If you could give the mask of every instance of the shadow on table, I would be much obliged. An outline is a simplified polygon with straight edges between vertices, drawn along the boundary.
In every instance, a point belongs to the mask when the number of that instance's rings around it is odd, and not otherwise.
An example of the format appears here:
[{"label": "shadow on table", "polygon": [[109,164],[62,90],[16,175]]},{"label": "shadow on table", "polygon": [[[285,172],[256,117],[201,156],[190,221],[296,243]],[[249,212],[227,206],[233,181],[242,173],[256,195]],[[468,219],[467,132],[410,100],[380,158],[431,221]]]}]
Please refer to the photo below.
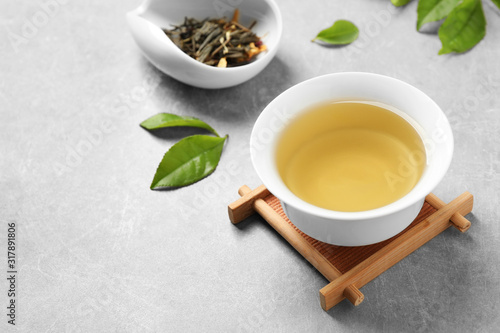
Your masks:
[{"label": "shadow on table", "polygon": [[[494,286],[498,285],[487,259],[480,253],[488,249],[483,247],[483,242],[480,238],[484,234],[486,227],[473,213],[466,215],[472,224],[471,229],[462,235],[452,226],[360,289],[365,295],[365,301],[356,308],[345,299],[326,313],[336,322],[358,331],[389,332],[473,331],[476,324],[480,322],[486,322],[495,315],[494,307],[488,305],[487,299],[497,299],[500,293]],[[497,291],[492,294],[492,289]]]},{"label": "shadow on table", "polygon": [[[147,66],[149,70],[155,71],[161,75],[161,81],[155,92],[162,99],[170,99],[174,98],[176,103],[180,103],[182,110],[182,114],[203,118],[204,115],[212,116],[222,122],[226,122],[230,123],[239,122],[243,119],[249,119],[253,120],[263,110],[266,105],[282,92],[292,85],[289,79],[290,71],[286,64],[276,56],[267,67],[255,77],[244,83],[234,87],[213,90],[197,88],[182,83],[161,72],[143,58],[144,66]],[[176,113],[165,109],[165,112]],[[161,103],[165,106],[169,103]]]},{"label": "shadow on table", "polygon": [[[499,291],[494,288],[497,284],[487,259],[481,256],[483,243],[479,237],[483,235],[487,226],[472,213],[466,216],[472,223],[471,229],[463,234],[451,227],[405,258],[361,289],[365,296],[365,301],[357,307],[344,300],[324,314],[335,322],[352,331],[389,332],[412,332],[457,331],[472,329],[477,322],[485,322],[496,314],[493,306],[489,307],[486,300],[491,298],[491,305],[499,295]],[[290,250],[289,254],[315,271],[321,280],[321,274],[310,264],[262,218],[256,214],[234,226],[240,231],[249,232],[254,228],[264,228],[275,235],[279,243]],[[317,311],[322,311],[318,298]],[[469,319],[463,323],[465,313]],[[329,282],[323,278],[325,287]],[[491,293],[496,290],[496,294]]]}]

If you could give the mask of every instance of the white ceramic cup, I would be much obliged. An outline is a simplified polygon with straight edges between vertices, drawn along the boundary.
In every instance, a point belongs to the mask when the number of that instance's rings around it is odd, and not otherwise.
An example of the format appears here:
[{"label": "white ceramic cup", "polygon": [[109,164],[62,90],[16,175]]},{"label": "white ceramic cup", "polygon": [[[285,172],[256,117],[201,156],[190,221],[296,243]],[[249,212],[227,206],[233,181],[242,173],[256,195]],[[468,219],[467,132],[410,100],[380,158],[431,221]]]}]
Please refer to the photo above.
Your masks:
[{"label": "white ceramic cup", "polygon": [[[415,219],[422,207],[426,196],[437,186],[449,168],[453,153],[453,135],[448,121],[444,113],[435,102],[420,90],[400,80],[376,74],[351,72],[331,74],[314,78],[293,86],[278,96],[262,111],[253,128],[250,144],[252,162],[257,173],[266,187],[279,199],[288,217],[301,231],[314,238],[327,243],[342,246],[360,246],[376,243],[387,239],[401,232]],[[413,189],[402,198],[388,205],[372,210],[356,212],[346,212],[334,211],[318,207],[302,200],[289,190],[278,173],[275,154],[278,140],[282,131],[295,116],[313,105],[333,100],[367,100],[386,104],[400,110],[416,122],[416,128],[424,142],[427,158],[427,164],[419,181]]]}]

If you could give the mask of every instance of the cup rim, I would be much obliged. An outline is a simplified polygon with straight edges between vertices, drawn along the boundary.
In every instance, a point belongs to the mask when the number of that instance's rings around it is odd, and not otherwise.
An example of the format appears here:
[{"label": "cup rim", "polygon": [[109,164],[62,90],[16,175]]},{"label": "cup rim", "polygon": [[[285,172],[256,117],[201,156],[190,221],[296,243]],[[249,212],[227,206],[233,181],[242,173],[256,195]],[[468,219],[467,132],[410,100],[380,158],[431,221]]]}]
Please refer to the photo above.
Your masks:
[{"label": "cup rim", "polygon": [[[379,74],[364,72],[340,72],[315,77],[294,85],[283,92],[267,105],[258,117],[252,130],[250,142],[251,160],[255,170],[261,180],[271,193],[287,204],[305,213],[329,219],[354,221],[372,219],[392,214],[405,209],[423,199],[438,185],[446,173],[451,163],[454,148],[453,135],[449,122],[441,108],[426,94],[417,88],[401,80]],[[360,78],[369,78],[377,80],[389,80],[415,95],[415,98],[421,98],[431,105],[436,115],[443,121],[439,126],[449,138],[446,142],[444,161],[432,167],[428,166],[432,174],[428,176],[424,173],[411,191],[401,198],[385,206],[369,210],[354,212],[335,211],[316,206],[301,199],[288,189],[278,174],[275,178],[257,161],[264,154],[258,153],[252,148],[258,145],[257,133],[266,123],[266,118],[272,113],[272,109],[284,98],[313,84],[317,81],[328,80],[338,80],[353,76]],[[275,149],[276,139],[284,128],[274,132],[274,144],[270,144],[265,150]],[[273,160],[272,164],[275,168],[276,164]],[[311,105],[318,102],[313,100]],[[270,154],[274,157],[274,153]]]}]

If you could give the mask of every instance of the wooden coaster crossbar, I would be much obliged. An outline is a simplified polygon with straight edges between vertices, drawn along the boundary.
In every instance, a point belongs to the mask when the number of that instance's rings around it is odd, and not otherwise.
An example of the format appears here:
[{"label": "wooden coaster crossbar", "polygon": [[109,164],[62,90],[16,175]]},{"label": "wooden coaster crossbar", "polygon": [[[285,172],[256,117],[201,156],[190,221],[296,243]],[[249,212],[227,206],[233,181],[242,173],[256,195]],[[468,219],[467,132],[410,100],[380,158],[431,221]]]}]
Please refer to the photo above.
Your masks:
[{"label": "wooden coaster crossbar", "polygon": [[260,215],[327,279],[331,282],[320,290],[320,301],[323,309],[328,310],[346,298],[353,304],[357,306],[363,301],[364,296],[359,289],[443,231],[452,225],[462,233],[469,229],[470,223],[464,216],[471,212],[473,204],[473,196],[467,191],[452,201],[446,204],[432,193],[428,195],[421,211],[415,220],[405,230],[388,240],[372,245],[356,247],[342,247],[324,243],[310,237],[299,230],[288,218],[284,212],[278,199],[274,196],[262,185],[253,190],[244,184],[238,191],[241,197],[227,207],[231,223],[237,224],[256,212]]}]

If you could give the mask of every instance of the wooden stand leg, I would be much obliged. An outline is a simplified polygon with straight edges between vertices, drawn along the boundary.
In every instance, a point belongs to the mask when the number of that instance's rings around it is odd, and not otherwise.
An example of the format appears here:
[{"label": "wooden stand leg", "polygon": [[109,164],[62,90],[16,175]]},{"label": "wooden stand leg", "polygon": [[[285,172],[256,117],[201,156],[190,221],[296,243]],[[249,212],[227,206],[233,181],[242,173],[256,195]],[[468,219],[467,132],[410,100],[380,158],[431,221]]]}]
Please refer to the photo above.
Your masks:
[{"label": "wooden stand leg", "polygon": [[252,191],[248,186],[244,185],[240,187],[238,193],[242,196],[238,200],[232,203],[228,207],[228,213],[230,220],[233,224],[237,224],[245,219],[255,213],[254,202],[258,199],[264,198],[271,194],[264,185],[259,186],[259,187]]},{"label": "wooden stand leg", "polygon": [[[233,224],[241,221],[240,217],[251,215],[252,211],[251,206],[258,213],[284,238],[328,280],[333,281],[342,275],[340,271],[335,267],[315,248],[308,242],[288,223],[262,199],[264,196],[265,191],[260,187],[252,191],[248,186],[244,185],[239,189],[239,193],[242,197],[228,207],[230,218]],[[364,295],[354,286],[349,285],[345,287],[345,294],[342,298],[348,298],[351,303],[357,306],[363,301]],[[252,203],[250,206],[247,202]]]},{"label": "wooden stand leg", "polygon": [[[453,226],[458,230],[463,233],[467,231],[470,228],[471,224],[463,215],[461,215],[457,212],[458,213],[455,213],[451,216],[450,221],[451,221]],[[437,209],[439,209],[445,206],[447,204],[440,199],[435,195],[431,193],[426,197],[426,201],[430,204]]]}]

